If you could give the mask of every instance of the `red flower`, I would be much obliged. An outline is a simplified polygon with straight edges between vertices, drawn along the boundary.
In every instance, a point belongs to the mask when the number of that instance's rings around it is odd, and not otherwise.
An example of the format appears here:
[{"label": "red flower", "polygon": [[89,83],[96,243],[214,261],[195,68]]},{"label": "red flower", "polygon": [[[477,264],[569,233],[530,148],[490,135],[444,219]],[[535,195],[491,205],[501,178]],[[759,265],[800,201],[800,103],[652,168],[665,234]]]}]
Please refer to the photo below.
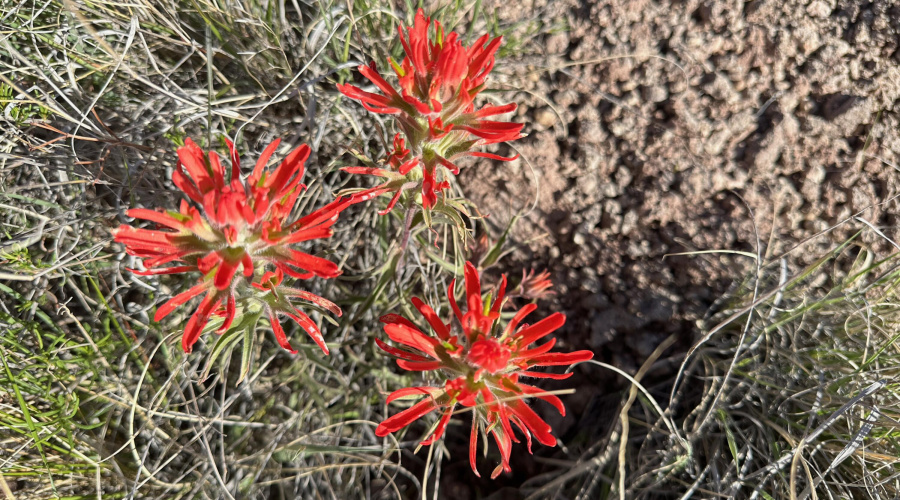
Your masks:
[{"label": "red flower", "polygon": [[495,477],[502,471],[508,471],[512,442],[519,442],[512,429],[513,425],[524,435],[531,453],[531,436],[549,447],[557,444],[550,427],[522,400],[527,397],[536,397],[550,403],[564,416],[565,410],[560,399],[537,388],[519,381],[524,377],[562,379],[568,378],[571,374],[557,374],[532,370],[541,366],[565,366],[591,359],[593,352],[549,353],[557,340],[552,339],[534,348],[530,345],[546,337],[563,325],[566,318],[559,312],[531,325],[522,324],[525,317],[537,308],[533,303],[525,306],[502,328],[498,322],[504,301],[506,278],[502,278],[493,304],[483,301],[477,269],[467,261],[465,271],[467,310],[464,315],[453,296],[454,282],[448,287],[448,297],[462,335],[452,334],[452,323],[444,323],[433,309],[417,298],[413,298],[413,304],[426,320],[434,332],[434,336],[427,335],[409,320],[394,314],[383,317],[384,329],[389,338],[407,349],[397,348],[376,339],[376,343],[386,352],[396,357],[399,367],[412,371],[436,371],[447,380],[442,387],[416,387],[400,389],[388,396],[388,403],[404,396],[427,396],[411,407],[386,419],[376,428],[376,435],[385,436],[402,428],[432,411],[440,409],[442,414],[437,427],[421,444],[428,445],[441,438],[457,403],[474,409],[470,443],[470,465],[478,476],[475,460],[478,431],[491,432],[500,449],[502,460],[491,476]]},{"label": "red flower", "polygon": [[[342,274],[335,263],[292,248],[297,244],[310,240],[330,237],[339,213],[350,204],[350,199],[339,199],[291,223],[286,222],[299,195],[306,188],[300,181],[311,149],[304,144],[289,154],[273,172],[265,167],[280,141],[276,140],[264,150],[251,174],[245,181],[241,180],[239,159],[232,143],[226,139],[231,155],[230,183],[225,181],[225,170],[216,152],[206,153],[189,138],[177,152],[179,159],[171,179],[199,208],[182,199],[179,211],[157,211],[146,209],[129,209],[127,216],[154,222],[163,229],[153,230],[121,225],[114,233],[115,241],[125,244],[128,254],[142,258],[147,271],[132,271],[141,275],[156,275],[199,271],[203,275],[197,285],[175,296],[158,309],[154,319],[158,322],[179,306],[199,295],[206,294],[186,326],[182,341],[184,352],[190,352],[213,313],[225,316],[220,332],[227,330],[235,318],[238,298],[259,271],[271,264],[279,272],[302,280],[313,277],[332,278]],[[327,353],[318,330],[307,316],[305,321],[297,320]],[[272,327],[281,344],[290,350],[277,319],[272,316]],[[296,294],[301,299],[318,304],[333,304],[306,292]],[[182,265],[161,267],[176,262]],[[268,273],[260,283],[269,281]]]},{"label": "red flower", "polygon": [[388,155],[386,162],[392,169],[368,167],[345,167],[340,170],[353,174],[372,175],[387,179],[383,183],[371,188],[358,190],[354,189],[345,191],[351,195],[352,203],[364,202],[387,193],[393,194],[385,210],[378,211],[380,215],[385,215],[393,209],[404,191],[422,186],[423,205],[430,208],[437,202],[436,193],[449,187],[449,182],[445,181],[436,184],[433,171],[422,170],[424,177],[420,182],[413,180],[416,175],[410,175],[410,171],[419,164],[419,159],[411,156],[409,150],[405,148],[405,142],[398,132],[394,139],[394,150]]},{"label": "red flower", "polygon": [[522,279],[515,290],[515,295],[530,300],[538,300],[543,299],[555,294],[555,292],[551,290],[552,284],[549,271],[545,270],[539,273],[535,274],[535,270],[531,269],[526,273],[523,269]]},{"label": "red flower", "polygon": [[519,139],[523,124],[490,120],[486,118],[514,111],[516,104],[488,105],[475,111],[474,98],[485,88],[485,82],[494,64],[494,56],[501,42],[501,37],[491,39],[486,33],[470,47],[464,47],[456,33],[445,34],[439,22],[432,23],[419,8],[412,27],[399,28],[400,40],[406,54],[401,64],[388,59],[398,79],[400,90],[395,89],[376,70],[374,64],[360,66],[358,70],[380,90],[381,94],[365,91],[351,84],[338,85],[338,89],[347,96],[358,101],[370,112],[396,115],[399,128],[410,142],[411,157],[401,165],[391,165],[404,177],[417,166],[422,166],[422,174],[407,179],[422,188],[423,207],[432,208],[436,200],[436,193],[446,188],[448,184],[436,181],[436,168],[442,166],[455,176],[459,168],[452,162],[463,156],[478,156],[507,161],[514,159],[473,151],[477,146]]}]

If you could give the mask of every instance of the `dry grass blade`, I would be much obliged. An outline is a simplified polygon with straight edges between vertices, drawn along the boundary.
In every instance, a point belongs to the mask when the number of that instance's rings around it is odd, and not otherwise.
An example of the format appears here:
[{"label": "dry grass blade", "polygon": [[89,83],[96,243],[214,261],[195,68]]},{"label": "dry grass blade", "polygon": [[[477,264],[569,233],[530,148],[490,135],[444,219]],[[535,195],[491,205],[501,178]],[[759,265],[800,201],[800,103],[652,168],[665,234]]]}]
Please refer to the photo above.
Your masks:
[{"label": "dry grass blade", "polygon": [[[893,497],[900,491],[895,416],[889,409],[900,403],[900,393],[893,380],[900,371],[900,352],[896,347],[896,327],[900,322],[897,287],[900,277],[900,253],[879,258],[850,239],[790,278],[783,259],[763,264],[758,277],[762,291],[754,301],[754,279],[736,289],[732,305],[722,309],[684,367],[682,388],[674,392],[669,412],[678,419],[694,449],[692,460],[671,468],[679,460],[671,451],[655,458],[647,454],[630,478],[634,498],[652,498],[652,489],[675,483],[688,488],[687,499],[697,494],[735,498],[820,498]],[[691,389],[690,384],[702,384],[703,390]],[[720,418],[705,419],[710,413]]]}]

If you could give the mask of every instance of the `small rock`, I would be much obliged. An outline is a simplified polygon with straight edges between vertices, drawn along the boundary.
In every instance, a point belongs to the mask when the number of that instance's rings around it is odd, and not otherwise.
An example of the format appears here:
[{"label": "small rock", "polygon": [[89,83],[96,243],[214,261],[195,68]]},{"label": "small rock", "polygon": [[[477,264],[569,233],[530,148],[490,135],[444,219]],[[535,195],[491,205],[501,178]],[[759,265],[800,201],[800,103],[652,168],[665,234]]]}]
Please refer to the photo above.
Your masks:
[{"label": "small rock", "polygon": [[608,198],[614,198],[621,195],[623,191],[617,184],[610,182],[605,182],[600,185],[599,189],[603,197]]},{"label": "small rock", "polygon": [[629,185],[633,181],[633,176],[631,172],[628,168],[622,166],[617,169],[615,176],[616,183],[623,188]]},{"label": "small rock", "polygon": [[638,222],[638,216],[636,212],[631,210],[624,215],[621,229],[621,233],[626,235],[630,233],[637,228]]},{"label": "small rock", "polygon": [[865,23],[860,22],[856,26],[851,32],[851,40],[855,43],[860,45],[868,43],[871,39],[870,32],[868,27]]},{"label": "small rock", "polygon": [[825,1],[821,0],[816,0],[811,2],[807,8],[807,12],[810,16],[820,18],[825,18],[831,15],[832,9]]},{"label": "small rock", "polygon": [[614,136],[622,138],[630,131],[630,127],[622,121],[617,121],[609,124],[609,129]]},{"label": "small rock", "polygon": [[815,25],[804,24],[799,27],[795,33],[801,51],[805,56],[809,56],[813,52],[820,47],[822,43]]},{"label": "small rock", "polygon": [[657,103],[665,101],[668,97],[668,92],[664,86],[660,85],[654,85],[650,86],[646,86],[642,88],[642,96],[644,100],[648,102]]},{"label": "small rock", "polygon": [[556,123],[557,119],[556,115],[553,111],[548,108],[540,108],[535,113],[535,122],[545,128],[550,128]]},{"label": "small rock", "polygon": [[868,99],[864,97],[840,94],[833,94],[827,98],[823,106],[823,117],[827,120],[833,122],[841,131],[846,136],[852,134],[859,125],[868,121],[872,113],[871,104]]},{"label": "small rock", "polygon": [[716,73],[710,82],[702,87],[707,94],[716,99],[728,103],[733,103],[739,101],[739,95],[735,90],[730,80],[724,75],[720,73]]},{"label": "small rock", "polygon": [[810,169],[809,169],[803,184],[801,188],[801,192],[806,199],[811,200],[819,200],[822,186],[826,178],[826,169],[821,165],[816,165]]},{"label": "small rock", "polygon": [[727,141],[731,136],[729,129],[723,129],[712,134],[705,144],[704,149],[707,154],[715,156],[722,152]]}]

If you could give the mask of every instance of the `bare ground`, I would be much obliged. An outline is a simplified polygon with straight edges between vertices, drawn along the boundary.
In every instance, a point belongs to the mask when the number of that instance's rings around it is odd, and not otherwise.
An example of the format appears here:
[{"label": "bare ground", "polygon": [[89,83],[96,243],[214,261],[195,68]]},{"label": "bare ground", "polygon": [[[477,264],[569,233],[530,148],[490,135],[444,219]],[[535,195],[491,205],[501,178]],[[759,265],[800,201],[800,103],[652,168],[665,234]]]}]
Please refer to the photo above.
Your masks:
[{"label": "bare ground", "polygon": [[[523,14],[564,21],[569,29],[533,42],[546,52],[505,61],[508,81],[525,82],[516,96],[528,136],[514,144],[526,161],[464,169],[461,185],[499,227],[518,209],[528,211],[515,228],[513,240],[525,243],[513,257],[521,266],[546,267],[553,273],[559,294],[546,307],[567,313],[566,347],[594,349],[598,359],[633,373],[661,341],[673,333],[680,341],[650,378],[663,388],[699,331],[698,323],[734,281],[744,278],[755,266],[752,257],[716,254],[663,257],[671,253],[723,249],[750,252],[771,261],[799,242],[855,216],[895,237],[900,154],[900,32],[900,4],[888,0],[738,1],[536,1],[527,6],[490,2],[502,18],[530,21]],[[567,398],[572,415],[554,423],[559,435],[595,439],[606,432],[612,413],[610,392],[626,387],[618,376],[595,367],[581,368],[574,381],[580,392]],[[840,226],[818,241],[823,252],[834,241],[846,239],[848,230]],[[524,463],[508,484],[518,484],[540,470]],[[787,257],[801,264],[819,256],[810,252]],[[873,234],[864,244],[882,247],[890,244]]]}]

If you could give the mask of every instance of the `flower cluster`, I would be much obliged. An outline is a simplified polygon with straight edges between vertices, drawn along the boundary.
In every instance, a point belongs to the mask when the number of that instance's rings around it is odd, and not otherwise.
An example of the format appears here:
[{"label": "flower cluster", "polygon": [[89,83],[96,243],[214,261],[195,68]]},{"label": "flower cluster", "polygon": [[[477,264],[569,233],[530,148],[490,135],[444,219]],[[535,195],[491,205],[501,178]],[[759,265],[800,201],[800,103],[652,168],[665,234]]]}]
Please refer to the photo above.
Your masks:
[{"label": "flower cluster", "polygon": [[[200,298],[182,335],[182,347],[188,354],[205,330],[216,330],[223,335],[211,351],[209,366],[243,328],[248,343],[260,317],[267,317],[279,345],[294,353],[278,316],[288,316],[304,329],[326,355],[329,351],[317,324],[293,303],[297,300],[341,317],[341,308],[325,298],[285,284],[285,279],[335,278],[342,273],[336,264],[299,248],[308,241],[331,237],[338,215],[349,206],[387,194],[391,197],[381,215],[393,210],[406,192],[406,226],[398,254],[384,267],[397,275],[415,225],[450,220],[456,232],[448,250],[463,251],[468,239],[465,200],[444,199],[438,204],[438,194],[450,187],[450,176],[460,172],[455,162],[466,156],[513,160],[477,150],[482,146],[521,138],[522,124],[491,119],[515,110],[516,104],[475,106],[475,99],[484,88],[502,38],[481,37],[466,48],[456,33],[446,33],[419,9],[412,27],[399,27],[399,37],[406,56],[399,63],[389,60],[398,81],[395,88],[371,65],[358,68],[379,92],[369,92],[350,84],[338,85],[340,91],[372,112],[393,115],[398,131],[387,154],[376,162],[363,158],[364,166],[343,168],[348,173],[379,176],[383,183],[368,189],[351,189],[323,207],[298,218],[291,215],[306,185],[301,183],[310,148],[304,144],[291,152],[272,170],[267,165],[280,144],[277,140],[265,148],[249,175],[244,176],[233,142],[226,140],[231,157],[225,162],[214,152],[206,153],[189,138],[177,152],[179,158],[171,179],[184,195],[178,210],[130,209],[126,215],[156,224],[153,229],[123,225],[114,231],[115,241],[124,244],[127,253],[143,260],[143,270],[132,270],[137,275],[196,273],[199,281],[159,306],[153,319],[158,322],[193,299]],[[432,372],[441,381],[437,384],[402,388],[388,395],[387,403],[412,396],[422,399],[378,424],[375,434],[384,437],[435,411],[441,414],[421,444],[430,445],[443,437],[455,409],[460,406],[472,410],[469,459],[475,475],[478,438],[482,435],[486,454],[491,433],[502,457],[491,478],[510,470],[511,447],[524,436],[530,453],[532,438],[549,447],[557,444],[550,427],[528,404],[530,397],[546,401],[565,416],[565,408],[558,397],[524,381],[530,378],[566,379],[572,374],[547,372],[541,367],[566,366],[592,359],[592,351],[550,352],[557,340],[550,335],[564,325],[565,317],[558,312],[530,325],[524,321],[537,308],[533,302],[516,310],[512,298],[535,301],[552,294],[548,271],[523,273],[521,282],[507,293],[506,275],[493,292],[483,295],[477,266],[490,267],[500,258],[505,237],[493,244],[484,233],[472,246],[464,269],[465,313],[455,299],[455,279],[446,291],[452,315],[448,323],[418,297],[411,300],[430,328],[429,334],[408,319],[392,313],[380,318],[391,344],[376,338],[379,348],[395,358],[399,368],[414,372]],[[248,372],[251,356],[244,356],[241,378]]]},{"label": "flower cluster", "polygon": [[[225,179],[225,169],[218,155],[213,151],[208,155],[188,137],[184,146],[178,149],[178,162],[172,176],[173,182],[193,203],[183,198],[179,210],[159,211],[139,208],[127,210],[128,216],[156,223],[161,229],[145,229],[122,225],[114,232],[115,240],[125,245],[128,254],[141,258],[146,271],[132,270],[137,275],[158,275],[198,271],[202,276],[196,285],[172,298],[158,309],[154,319],[159,321],[192,298],[206,294],[186,325],[182,341],[184,352],[190,352],[212,315],[224,317],[219,332],[225,332],[233,322],[242,296],[258,302],[268,317],[280,346],[294,353],[276,316],[281,312],[298,322],[327,355],[328,351],[319,329],[309,316],[292,305],[289,297],[312,303],[339,315],[341,310],[330,301],[308,292],[280,285],[284,274],[298,279],[333,278],[341,274],[337,264],[293,248],[297,244],[311,240],[330,237],[339,213],[351,203],[348,198],[339,199],[293,222],[287,222],[298,197],[305,188],[301,181],[310,147],[302,145],[289,154],[273,172],[266,169],[267,163],[279,145],[279,140],[274,141],[263,152],[249,177],[242,181],[240,162],[232,142],[226,140],[230,151],[231,170],[229,183]],[[264,292],[245,295],[255,290]],[[164,267],[172,262],[180,265]],[[264,270],[269,266],[275,271]]]},{"label": "flower cluster", "polygon": [[456,33],[445,34],[439,22],[433,22],[419,9],[412,27],[399,27],[399,37],[406,55],[401,63],[388,59],[398,79],[399,90],[387,82],[372,64],[359,66],[359,70],[381,93],[368,92],[350,84],[338,85],[339,90],[345,95],[360,102],[367,110],[376,113],[393,115],[405,139],[399,134],[394,138],[394,149],[385,161],[390,169],[356,167],[343,169],[351,173],[375,175],[388,179],[382,185],[356,193],[354,201],[364,201],[385,193],[394,193],[385,213],[394,207],[402,191],[420,186],[424,209],[432,208],[437,200],[437,193],[449,187],[449,183],[437,179],[438,166],[455,175],[460,171],[454,161],[464,156],[475,156],[507,161],[514,159],[474,150],[479,146],[519,139],[523,124],[487,119],[516,110],[516,104],[487,105],[475,110],[474,98],[485,88],[485,82],[494,65],[494,56],[501,43],[501,37],[491,38],[486,34],[469,47],[464,46]]},{"label": "flower cluster", "polygon": [[454,297],[454,281],[448,287],[448,299],[462,334],[453,334],[452,321],[446,324],[432,308],[416,297],[412,302],[433,330],[434,335],[425,334],[408,319],[392,314],[382,318],[385,332],[392,341],[405,347],[398,348],[376,339],[378,346],[397,358],[397,363],[401,368],[412,371],[436,371],[446,380],[442,386],[407,387],[389,394],[388,403],[407,396],[426,396],[421,401],[383,421],[376,429],[377,436],[385,436],[402,428],[434,410],[441,410],[439,424],[421,444],[429,445],[442,437],[457,404],[474,409],[470,438],[470,465],[478,476],[475,460],[479,430],[492,433],[500,451],[502,460],[491,476],[495,477],[502,471],[508,471],[512,442],[520,442],[512,430],[513,424],[525,436],[530,453],[532,435],[543,445],[554,446],[556,441],[548,424],[541,419],[523,399],[529,397],[536,397],[549,403],[565,416],[565,409],[559,398],[522,382],[521,377],[564,379],[572,375],[533,371],[536,366],[565,366],[591,359],[593,352],[550,353],[556,342],[555,338],[537,346],[531,346],[561,327],[565,321],[564,314],[555,313],[531,325],[523,324],[524,319],[537,308],[533,303],[518,310],[503,328],[498,321],[505,297],[506,277],[502,277],[495,300],[484,300],[478,273],[473,265],[467,261],[464,274],[467,309],[463,314]]}]

